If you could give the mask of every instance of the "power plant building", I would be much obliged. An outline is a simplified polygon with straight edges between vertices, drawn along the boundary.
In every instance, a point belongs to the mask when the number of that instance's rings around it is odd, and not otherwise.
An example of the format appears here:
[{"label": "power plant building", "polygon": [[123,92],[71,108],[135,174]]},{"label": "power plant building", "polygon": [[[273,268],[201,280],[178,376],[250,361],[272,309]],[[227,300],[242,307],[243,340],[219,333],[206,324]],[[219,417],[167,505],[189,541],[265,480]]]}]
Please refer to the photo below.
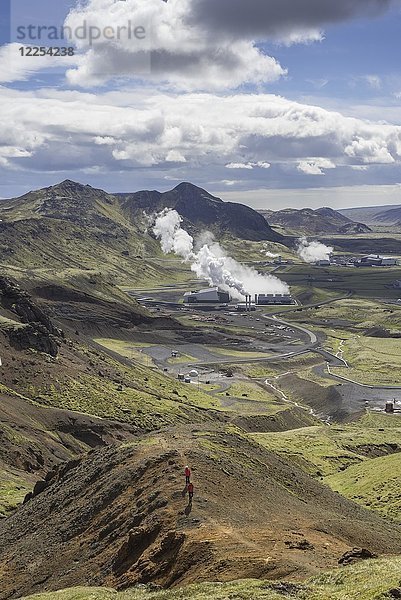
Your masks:
[{"label": "power plant building", "polygon": [[355,262],[356,267],[371,267],[375,266],[380,267],[384,267],[397,266],[398,264],[397,259],[390,257],[385,257],[378,255],[371,254],[367,256],[363,257]]},{"label": "power plant building", "polygon": [[231,300],[229,293],[220,290],[216,287],[214,288],[209,288],[201,290],[186,292],[184,295],[184,303],[189,304],[228,304]]},{"label": "power plant building", "polygon": [[255,304],[260,306],[267,305],[294,305],[294,300],[289,292],[288,294],[255,294]]}]

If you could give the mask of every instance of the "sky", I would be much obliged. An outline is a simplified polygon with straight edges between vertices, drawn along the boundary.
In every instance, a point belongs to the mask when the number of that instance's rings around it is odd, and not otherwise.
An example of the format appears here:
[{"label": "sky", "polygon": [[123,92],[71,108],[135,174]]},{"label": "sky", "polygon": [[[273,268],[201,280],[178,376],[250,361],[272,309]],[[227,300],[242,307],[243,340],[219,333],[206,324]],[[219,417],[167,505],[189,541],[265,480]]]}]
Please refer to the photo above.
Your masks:
[{"label": "sky", "polygon": [[[401,203],[401,75],[400,62],[401,0],[212,0],[0,0],[0,199],[19,195],[69,178],[114,192],[147,189],[169,190],[182,181],[190,181],[225,199],[259,208],[273,209],[330,206],[334,208]],[[29,47],[73,48],[64,55],[29,56]]]}]

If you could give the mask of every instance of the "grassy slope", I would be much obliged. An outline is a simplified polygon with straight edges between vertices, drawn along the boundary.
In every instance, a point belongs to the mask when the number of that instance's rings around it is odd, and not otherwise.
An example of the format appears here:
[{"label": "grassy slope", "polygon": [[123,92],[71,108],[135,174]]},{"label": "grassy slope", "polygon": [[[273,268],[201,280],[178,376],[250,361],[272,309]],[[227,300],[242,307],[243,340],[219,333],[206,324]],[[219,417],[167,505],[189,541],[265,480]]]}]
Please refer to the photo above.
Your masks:
[{"label": "grassy slope", "polygon": [[361,383],[377,385],[401,385],[401,339],[371,338],[360,336],[354,336],[343,343],[344,357],[348,362],[350,368],[345,370],[340,368],[334,368],[333,373],[350,378]]},{"label": "grassy slope", "polygon": [[304,323],[312,329],[325,335],[324,347],[335,353],[342,351],[342,356],[349,364],[350,369],[338,368],[332,368],[333,373],[350,378],[361,383],[377,385],[401,385],[400,367],[401,363],[401,338],[370,337],[365,334],[374,328],[381,328],[398,335],[401,331],[401,307],[377,301],[351,298],[315,309],[305,309],[300,313],[294,312],[287,318]]},{"label": "grassy slope", "polygon": [[280,600],[289,596],[295,600],[384,600],[389,597],[386,592],[397,587],[400,582],[401,558],[387,558],[378,560],[366,561],[347,567],[331,571],[310,579],[302,585],[296,584],[287,588],[291,593],[284,593],[285,584],[251,580],[247,580],[223,584],[210,583],[190,586],[186,588],[154,592],[143,589],[135,589],[120,593],[100,588],[76,588],[68,590],[30,596],[28,600],[189,600]]},{"label": "grassy slope", "polygon": [[310,427],[292,431],[264,434],[253,434],[253,438],[262,445],[294,461],[311,475],[320,476],[333,475],[350,466],[361,463],[365,460],[369,461],[366,448],[370,446],[384,447],[385,444],[398,444],[401,438],[401,423],[399,422],[397,427],[389,427],[382,431],[383,427],[367,427],[356,424],[341,426]]},{"label": "grassy slope", "polygon": [[388,517],[401,521],[401,501],[400,492],[401,470],[401,455],[397,454],[376,458],[350,467],[341,473],[337,473],[326,478],[326,483],[334,490],[368,508],[373,509]]},{"label": "grassy slope", "polygon": [[13,474],[5,470],[0,470],[0,518],[9,514],[22,502],[26,494],[32,490],[32,481],[28,482],[26,479]]},{"label": "grassy slope", "polygon": [[381,414],[367,413],[360,420],[348,425],[341,426],[311,427],[286,432],[251,435],[257,442],[293,461],[311,475],[324,478],[324,482],[334,490],[365,507],[376,511],[397,521],[401,521],[401,501],[399,495],[399,487],[401,476],[401,453],[385,455],[400,446],[401,433],[401,417]]},{"label": "grassy slope", "polygon": [[[219,407],[219,403],[192,385],[191,388],[152,368],[136,363],[126,367],[112,358],[99,354],[92,350],[82,348],[81,351],[87,354],[89,360],[100,359],[103,370],[112,369],[114,376],[113,381],[96,373],[78,373],[63,377],[50,384],[44,383],[37,387],[31,383],[26,388],[27,395],[43,405],[78,411],[96,416],[111,418],[141,426],[153,428],[166,422],[171,422],[180,416],[181,408],[185,406],[207,408]],[[121,380],[123,389],[119,389],[120,384],[116,382]]]}]

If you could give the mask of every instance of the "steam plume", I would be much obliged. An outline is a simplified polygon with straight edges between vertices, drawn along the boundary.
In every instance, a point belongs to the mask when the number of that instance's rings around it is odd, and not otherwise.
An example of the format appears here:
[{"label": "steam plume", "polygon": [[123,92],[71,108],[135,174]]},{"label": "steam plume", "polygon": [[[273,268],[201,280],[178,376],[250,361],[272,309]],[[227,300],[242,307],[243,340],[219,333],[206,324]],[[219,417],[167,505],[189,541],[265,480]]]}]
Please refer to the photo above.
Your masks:
[{"label": "steam plume", "polygon": [[268,244],[264,244],[262,249],[261,252],[263,254],[268,258],[275,259],[273,258],[278,258],[280,255],[276,253],[274,253],[269,250],[269,246]]},{"label": "steam plume", "polygon": [[329,260],[330,256],[334,249],[333,247],[329,247],[317,241],[309,242],[306,237],[304,237],[299,239],[297,250],[297,253],[303,261],[307,263],[312,264],[320,260]]},{"label": "steam plume", "polygon": [[258,293],[289,293],[289,287],[276,277],[269,275],[261,275],[254,269],[241,264],[226,255],[223,249],[214,239],[210,232],[206,232],[201,235],[195,251],[194,246],[194,240],[181,226],[183,220],[176,210],[165,209],[156,216],[153,232],[160,241],[163,252],[167,254],[173,252],[191,264],[191,269],[199,279],[205,279],[212,287],[216,286],[229,293],[235,299],[243,301],[246,295]]}]

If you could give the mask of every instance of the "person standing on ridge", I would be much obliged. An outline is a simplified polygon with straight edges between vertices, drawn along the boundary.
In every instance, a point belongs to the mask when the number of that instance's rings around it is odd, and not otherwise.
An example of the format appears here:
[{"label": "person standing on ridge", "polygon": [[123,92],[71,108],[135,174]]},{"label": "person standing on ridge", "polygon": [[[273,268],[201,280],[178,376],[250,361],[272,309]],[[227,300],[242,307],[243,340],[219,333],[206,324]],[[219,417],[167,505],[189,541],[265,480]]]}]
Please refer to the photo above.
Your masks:
[{"label": "person standing on ridge", "polygon": [[191,471],[188,465],[185,468],[186,485],[188,485],[190,483]]},{"label": "person standing on ridge", "polygon": [[194,493],[194,487],[192,483],[189,483],[188,486],[189,504],[192,504],[192,501]]}]

